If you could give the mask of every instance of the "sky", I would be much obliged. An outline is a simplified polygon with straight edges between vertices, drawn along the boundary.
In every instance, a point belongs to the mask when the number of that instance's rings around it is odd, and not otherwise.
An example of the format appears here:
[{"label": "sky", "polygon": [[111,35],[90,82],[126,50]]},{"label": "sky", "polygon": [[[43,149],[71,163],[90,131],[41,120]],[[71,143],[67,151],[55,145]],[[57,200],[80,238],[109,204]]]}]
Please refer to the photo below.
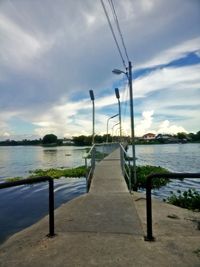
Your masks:
[{"label": "sky", "polygon": [[[0,0],[0,140],[13,139],[17,140],[41,138],[46,134],[52,133],[61,138],[82,135],[90,135],[92,131],[92,105],[89,95],[89,90],[93,90],[95,97],[95,134],[106,134],[106,126],[108,118],[118,113],[118,103],[113,89],[119,88],[122,111],[122,124],[123,134],[130,134],[130,122],[129,91],[126,75],[114,75],[111,71],[115,68],[125,71],[106,19],[100,0],[34,0]],[[198,132],[200,128],[200,0],[113,0],[130,61],[133,66],[133,91],[135,136],[141,136],[148,132],[157,133]],[[109,119],[109,133],[117,135],[119,131],[118,118]],[[104,1],[113,24],[114,22],[108,2]]]}]

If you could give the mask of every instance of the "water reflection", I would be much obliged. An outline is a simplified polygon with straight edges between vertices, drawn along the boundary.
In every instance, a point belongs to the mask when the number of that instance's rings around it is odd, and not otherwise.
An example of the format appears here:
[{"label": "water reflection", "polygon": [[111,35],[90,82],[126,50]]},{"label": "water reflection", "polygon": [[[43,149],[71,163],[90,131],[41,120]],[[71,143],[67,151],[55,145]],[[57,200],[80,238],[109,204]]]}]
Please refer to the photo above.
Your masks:
[{"label": "water reflection", "polygon": [[0,147],[0,179],[3,179],[7,177],[12,177],[16,176],[27,177],[30,171],[41,168],[42,169],[63,167],[68,168],[84,165],[84,161],[83,156],[85,152],[87,147],[64,147],[46,148],[39,146],[20,146],[18,147]]},{"label": "water reflection", "polygon": [[[43,217],[48,213],[48,184],[44,182],[39,184],[29,185],[24,185],[16,187],[9,188],[1,190],[0,199],[0,230],[0,243],[4,241],[9,236],[33,224]],[[75,178],[62,178],[58,180],[54,180],[55,209],[62,204],[86,192],[86,183],[85,178],[73,179]],[[47,229],[48,232],[48,226]]]},{"label": "water reflection", "polygon": [[51,164],[53,162],[57,162],[57,151],[58,153],[57,149],[44,149],[43,152],[43,161],[48,162],[46,163]]}]

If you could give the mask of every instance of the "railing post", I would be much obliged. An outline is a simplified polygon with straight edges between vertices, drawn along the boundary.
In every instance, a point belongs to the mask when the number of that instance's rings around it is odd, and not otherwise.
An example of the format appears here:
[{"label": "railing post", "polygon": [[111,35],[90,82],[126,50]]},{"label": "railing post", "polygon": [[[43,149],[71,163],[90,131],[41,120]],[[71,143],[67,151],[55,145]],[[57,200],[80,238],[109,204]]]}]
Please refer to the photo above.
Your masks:
[{"label": "railing post", "polygon": [[152,228],[152,208],[151,195],[152,179],[153,178],[149,177],[147,178],[146,187],[146,209],[147,225],[147,236],[144,237],[145,241],[155,241],[155,238],[153,237]]},{"label": "railing post", "polygon": [[125,167],[124,164],[124,153],[122,148],[120,144],[120,154],[121,166],[122,172],[124,177],[125,173],[124,168]]},{"label": "railing post", "polygon": [[129,174],[129,192],[131,193],[132,188],[130,187],[132,187],[131,180],[131,172],[130,159],[128,159],[128,163],[129,169],[128,168]]},{"label": "railing post", "polygon": [[55,235],[54,228],[54,183],[52,178],[50,178],[49,181],[49,232],[48,236],[51,237],[53,237]]},{"label": "railing post", "polygon": [[95,167],[95,154],[96,150],[94,145],[92,152],[91,150],[91,165],[93,171]]}]

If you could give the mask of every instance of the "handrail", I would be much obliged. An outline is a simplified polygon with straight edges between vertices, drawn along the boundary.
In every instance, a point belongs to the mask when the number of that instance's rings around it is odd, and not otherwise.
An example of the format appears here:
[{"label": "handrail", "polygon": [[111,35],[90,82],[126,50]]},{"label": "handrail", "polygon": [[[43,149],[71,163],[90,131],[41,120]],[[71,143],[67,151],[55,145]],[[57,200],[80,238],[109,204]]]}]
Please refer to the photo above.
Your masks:
[{"label": "handrail", "polygon": [[[115,142],[111,143],[95,143],[90,149],[88,153],[84,156],[85,160],[85,166],[88,171],[88,164],[87,159],[90,159],[91,161],[89,170],[87,176],[86,174],[87,192],[89,192],[89,190],[91,182],[95,167],[97,161],[99,161],[106,156],[107,156],[107,152],[106,154],[104,150],[105,147],[109,147],[111,148],[117,145],[118,147],[119,145],[119,143]],[[98,147],[103,147],[103,152],[99,152],[98,149]]]},{"label": "handrail", "polygon": [[152,183],[152,179],[156,178],[160,179],[163,178],[167,179],[168,178],[172,179],[189,178],[200,178],[200,173],[159,173],[155,173],[147,176],[146,187],[146,210],[147,228],[147,235],[144,237],[145,241],[155,241],[155,238],[153,237],[152,226],[152,204],[151,195]]},{"label": "handrail", "polygon": [[95,144],[93,145],[92,146],[87,154],[84,158],[85,158],[85,166],[87,171],[88,168],[87,159],[90,158],[91,155],[91,163],[90,168],[88,172],[88,174],[86,174],[86,182],[87,192],[89,192],[89,188],[90,188],[91,181],[93,174],[95,166],[95,150],[96,146]]},{"label": "handrail", "polygon": [[89,151],[90,152],[87,152],[85,156],[84,157],[84,158],[88,158],[92,151],[96,145],[95,144],[93,145],[92,146]]},{"label": "handrail", "polygon": [[3,189],[11,187],[18,186],[26,184],[30,184],[43,182],[48,181],[49,183],[49,234],[46,236],[51,237],[52,237],[55,235],[54,226],[54,185],[53,180],[51,177],[47,176],[41,176],[43,177],[39,177],[23,179],[15,181],[9,182],[0,183],[0,189]]},{"label": "handrail", "polygon": [[[131,169],[130,158],[127,152],[124,148],[122,144],[120,142],[120,151],[121,161],[121,165],[124,178],[125,176],[125,181],[127,176],[128,182],[127,180],[128,184],[129,192],[131,192]],[[128,160],[128,165],[126,161],[126,160]],[[128,169],[128,171],[126,170]],[[126,168],[127,166],[127,169]]]}]

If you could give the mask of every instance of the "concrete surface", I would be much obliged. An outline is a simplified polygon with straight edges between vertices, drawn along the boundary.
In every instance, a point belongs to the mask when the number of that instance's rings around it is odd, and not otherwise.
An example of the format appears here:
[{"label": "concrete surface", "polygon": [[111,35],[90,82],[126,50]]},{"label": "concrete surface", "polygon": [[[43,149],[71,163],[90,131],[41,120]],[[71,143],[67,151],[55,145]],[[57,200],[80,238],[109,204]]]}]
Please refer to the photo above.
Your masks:
[{"label": "concrete surface", "polygon": [[[199,228],[200,214],[183,209],[161,202],[157,200],[153,200],[153,233],[156,238],[156,242],[145,242],[143,237],[146,230],[145,201],[145,196],[140,193],[129,194],[123,178],[119,184],[121,177],[119,170],[119,161],[116,160],[118,154],[112,154],[116,156],[111,165],[107,162],[111,160],[104,161],[97,167],[90,193],[75,199],[63,205],[55,211],[55,230],[57,235],[53,238],[48,238],[44,235],[48,232],[48,217],[46,217],[34,225],[16,234],[10,238],[0,246],[0,266],[3,267],[61,266],[132,266],[200,266],[200,232]],[[103,175],[99,174],[99,168]],[[106,173],[109,174],[106,179]],[[98,182],[102,179],[102,183]]]}]

